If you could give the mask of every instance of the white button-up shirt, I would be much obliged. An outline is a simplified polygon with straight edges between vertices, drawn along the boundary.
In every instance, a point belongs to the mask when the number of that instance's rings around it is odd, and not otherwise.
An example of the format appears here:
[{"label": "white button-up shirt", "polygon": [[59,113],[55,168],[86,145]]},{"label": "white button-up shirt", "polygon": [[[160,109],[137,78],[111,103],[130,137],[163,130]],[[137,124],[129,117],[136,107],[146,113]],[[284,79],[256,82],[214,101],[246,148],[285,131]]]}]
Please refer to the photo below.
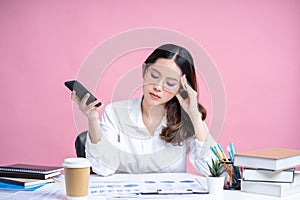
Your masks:
[{"label": "white button-up shirt", "polygon": [[142,97],[140,98],[112,103],[106,106],[100,121],[100,127],[103,135],[100,141],[96,144],[91,143],[89,136],[87,136],[86,149],[86,156],[90,161],[94,172],[103,176],[107,176],[116,173],[138,173],[161,172],[186,172],[186,161],[188,153],[190,153],[189,157],[190,161],[200,174],[206,175],[209,173],[206,161],[210,161],[212,154],[208,147],[216,143],[209,133],[206,142],[200,142],[194,137],[184,142],[182,146],[173,145],[162,140],[159,136],[163,127],[168,123],[165,115],[160,124],[155,131],[152,137],[149,133],[143,122],[142,116],[141,105]]}]

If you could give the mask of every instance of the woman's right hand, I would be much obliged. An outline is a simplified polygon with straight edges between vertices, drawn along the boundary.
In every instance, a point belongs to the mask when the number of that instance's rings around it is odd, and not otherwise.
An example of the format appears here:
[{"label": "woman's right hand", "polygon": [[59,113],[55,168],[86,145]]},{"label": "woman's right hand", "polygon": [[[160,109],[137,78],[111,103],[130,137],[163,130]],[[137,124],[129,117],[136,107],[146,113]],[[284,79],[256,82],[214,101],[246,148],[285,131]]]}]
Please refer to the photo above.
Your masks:
[{"label": "woman's right hand", "polygon": [[76,91],[74,90],[71,95],[72,100],[76,102],[78,105],[81,112],[86,116],[87,116],[88,120],[91,121],[97,120],[99,119],[99,115],[98,111],[100,110],[101,106],[99,107],[94,106],[100,102],[101,101],[97,100],[93,102],[88,105],[86,105],[86,103],[90,95],[88,92],[80,101],[80,98],[76,95]]}]

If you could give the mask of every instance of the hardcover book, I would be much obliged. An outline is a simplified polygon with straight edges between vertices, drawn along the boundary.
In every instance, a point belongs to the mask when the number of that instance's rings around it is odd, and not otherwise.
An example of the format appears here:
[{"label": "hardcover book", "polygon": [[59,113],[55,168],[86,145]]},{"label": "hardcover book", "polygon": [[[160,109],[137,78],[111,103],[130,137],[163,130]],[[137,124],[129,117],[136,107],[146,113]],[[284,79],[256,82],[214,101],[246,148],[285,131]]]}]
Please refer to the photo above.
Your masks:
[{"label": "hardcover book", "polygon": [[267,149],[263,149],[241,153],[236,153],[234,157],[234,165],[237,166],[249,168],[256,168],[274,170],[281,170],[291,168],[293,168],[300,165],[300,150],[289,149],[281,148],[265,148]]},{"label": "hardcover book", "polygon": [[292,183],[294,180],[294,168],[280,171],[269,170],[261,169],[257,169],[245,168],[243,171],[243,179],[247,181],[256,181],[273,182],[277,182]]},{"label": "hardcover book", "polygon": [[246,181],[242,180],[241,183],[241,191],[245,192],[261,194],[269,195],[273,196],[282,197],[299,192],[300,192],[300,173],[295,172],[294,182],[292,183],[276,183],[260,182]]}]

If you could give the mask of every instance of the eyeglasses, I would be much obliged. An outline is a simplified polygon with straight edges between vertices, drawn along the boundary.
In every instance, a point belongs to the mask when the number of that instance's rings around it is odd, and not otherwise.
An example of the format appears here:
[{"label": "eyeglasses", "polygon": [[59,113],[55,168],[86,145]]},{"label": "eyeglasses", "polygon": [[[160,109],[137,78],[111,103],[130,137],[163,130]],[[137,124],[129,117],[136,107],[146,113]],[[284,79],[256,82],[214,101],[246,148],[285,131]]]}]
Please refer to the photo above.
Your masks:
[{"label": "eyeglasses", "polygon": [[[166,92],[177,93],[178,90],[180,85],[180,80],[179,82],[180,77],[171,77],[171,75],[169,76],[164,76],[162,72],[155,68],[150,66],[150,67],[147,68],[144,74],[144,80],[146,83],[159,84],[161,83],[164,90],[168,91]],[[168,73],[167,73],[168,75],[170,74]]]}]

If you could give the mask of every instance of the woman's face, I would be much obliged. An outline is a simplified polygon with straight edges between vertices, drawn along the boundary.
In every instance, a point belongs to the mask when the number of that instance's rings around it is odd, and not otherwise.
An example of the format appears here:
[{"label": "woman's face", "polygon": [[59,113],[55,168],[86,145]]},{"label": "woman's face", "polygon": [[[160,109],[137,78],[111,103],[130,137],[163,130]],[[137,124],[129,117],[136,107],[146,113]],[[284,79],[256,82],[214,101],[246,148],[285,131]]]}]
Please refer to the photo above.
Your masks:
[{"label": "woman's face", "polygon": [[182,71],[178,66],[173,60],[169,59],[160,58],[156,62],[152,64],[146,69],[144,69],[144,82],[143,87],[144,99],[148,104],[153,105],[160,105],[164,104],[173,98],[177,94],[180,87],[180,79],[182,75]]}]

